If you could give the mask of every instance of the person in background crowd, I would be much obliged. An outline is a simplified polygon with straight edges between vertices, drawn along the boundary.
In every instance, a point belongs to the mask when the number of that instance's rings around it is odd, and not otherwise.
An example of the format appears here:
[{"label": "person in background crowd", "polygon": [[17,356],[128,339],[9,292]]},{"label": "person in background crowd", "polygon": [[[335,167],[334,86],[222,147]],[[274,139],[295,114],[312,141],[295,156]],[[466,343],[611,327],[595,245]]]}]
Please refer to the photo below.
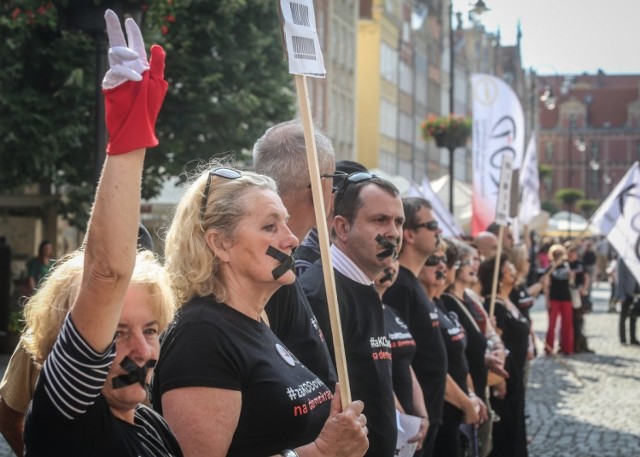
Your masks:
[{"label": "person in background crowd", "polygon": [[[481,399],[489,411],[490,407],[489,392],[487,385],[489,370],[504,379],[509,375],[504,369],[505,357],[504,346],[481,304],[474,301],[469,294],[469,289],[478,282],[477,273],[480,264],[480,260],[476,249],[467,244],[450,240],[450,244],[456,244],[457,257],[450,259],[448,254],[448,261],[459,262],[460,267],[455,272],[455,277],[442,296],[442,302],[448,311],[456,313],[465,331],[468,341],[466,353],[470,373],[476,393]],[[486,457],[491,452],[491,446],[492,420],[487,420],[480,425],[477,432],[479,444],[479,456]]]},{"label": "person in background crowd", "polygon": [[539,276],[543,276],[548,271],[551,266],[551,261],[549,257],[549,250],[554,243],[548,238],[543,238],[539,249],[537,252],[538,270]]},{"label": "person in background crowd", "polygon": [[[27,328],[25,336],[32,330],[36,343],[41,337],[53,344],[49,354],[45,348],[37,357],[43,364],[26,418],[24,432],[25,456],[182,456],[178,443],[162,418],[143,404],[159,349],[159,336],[173,316],[175,300],[159,265],[148,252],[137,256],[136,241],[140,211],[142,170],[146,148],[157,146],[155,123],[168,86],[164,78],[165,51],[159,46],[151,47],[151,59],[147,62],[141,31],[131,18],[125,21],[129,43],[128,47],[118,19],[113,11],[107,10],[105,17],[110,45],[110,68],[103,81],[109,142],[83,248],[59,263],[77,262],[83,266],[72,269],[72,275],[66,267],[55,268],[30,299],[29,306],[44,311],[44,319],[51,312],[61,312],[51,306],[59,304],[61,310],[69,309],[56,340],[56,328],[39,327]],[[70,307],[59,302],[73,301]],[[137,282],[138,271],[143,279]]]},{"label": "person in background crowd", "polygon": [[591,276],[587,270],[582,259],[579,258],[577,246],[571,245],[567,251],[569,264],[574,277],[574,286],[578,289],[581,299],[581,307],[573,309],[573,319],[574,341],[573,349],[575,353],[594,353],[588,346],[587,339],[583,332],[585,319],[585,314],[591,312],[591,303],[589,297],[589,291],[591,280]]},{"label": "person in background crowd", "polygon": [[409,197],[402,200],[406,218],[403,227],[403,242],[399,257],[400,267],[397,280],[386,292],[384,296],[385,303],[396,310],[408,327],[416,342],[416,353],[412,365],[423,392],[430,423],[423,449],[423,455],[427,457],[433,456],[435,442],[442,420],[447,372],[447,354],[443,338],[439,328],[438,314],[434,303],[429,299],[420,282],[418,276],[426,260],[436,252],[441,231],[433,214],[431,204],[423,198]]},{"label": "person in background crowd", "polygon": [[[295,267],[298,278],[317,260],[321,257],[318,234],[316,228],[312,228],[300,243],[294,254],[296,261]],[[333,181],[333,190],[340,188],[345,177],[350,174],[358,172],[367,172],[367,168],[356,162],[344,160],[336,163],[336,169]],[[331,232],[331,224],[333,217],[334,198],[331,198],[331,203],[330,207],[326,207],[329,230]]]},{"label": "person in background crowd", "polygon": [[[627,344],[627,340],[632,345],[640,345],[636,332],[636,322],[637,316],[631,313],[631,308],[635,297],[640,291],[638,283],[622,258],[619,258],[617,264],[617,280],[618,288],[617,295],[621,303],[619,322],[619,338],[621,344]],[[627,318],[629,321],[629,339],[627,339],[626,322]]]},{"label": "person in background crowd", "polygon": [[[510,224],[504,226],[503,230],[502,245],[502,252],[508,255],[513,248],[515,241],[513,233]],[[500,224],[493,222],[487,227],[486,231],[492,233],[498,237],[500,228]]]},{"label": "person in background crowd", "polygon": [[[397,433],[395,405],[392,376],[391,348],[385,323],[382,302],[372,283],[393,262],[402,241],[402,225],[404,221],[404,212],[398,189],[393,184],[370,173],[358,172],[347,176],[335,195],[333,230],[334,236],[330,251],[333,264],[345,355],[352,396],[363,401],[368,421],[370,446],[367,456],[392,456],[396,448]],[[336,360],[321,258],[313,264],[300,278],[301,283],[327,341],[332,358]]]},{"label": "person in background crowd", "polygon": [[597,268],[597,279],[600,281],[607,281],[609,277],[607,270],[609,266],[610,260],[612,260],[612,254],[614,254],[613,250],[611,249],[608,241],[605,236],[601,236],[597,242],[595,247]]},{"label": "person in background crowd", "polygon": [[549,256],[551,260],[551,265],[548,270],[549,278],[545,285],[545,294],[549,316],[549,321],[545,345],[545,353],[550,354],[554,353],[555,334],[556,324],[559,316],[561,321],[560,330],[560,347],[562,353],[569,355],[573,353],[574,340],[573,319],[573,307],[570,288],[571,284],[574,280],[574,277],[567,259],[567,253],[565,248],[559,244],[554,244],[549,250]]},{"label": "person in background crowd", "polygon": [[477,395],[470,373],[466,355],[467,337],[459,320],[458,314],[447,310],[441,299],[442,292],[454,282],[455,273],[461,264],[457,261],[457,251],[454,245],[442,241],[433,255],[428,258],[421,270],[419,277],[429,297],[436,306],[440,329],[444,340],[447,353],[447,364],[448,368],[443,415],[443,422],[437,435],[434,451],[435,456],[451,456],[459,455],[461,447],[460,432],[460,425],[464,423],[478,426],[487,420],[487,408]]},{"label": "person in background crowd", "polygon": [[[316,223],[312,194],[309,182],[309,175],[303,125],[295,120],[278,124],[268,129],[255,144],[253,150],[255,172],[271,177],[276,182],[278,193],[289,215],[287,225],[297,239],[301,239],[315,227]],[[282,286],[275,292],[266,305],[265,310],[269,325],[274,333],[299,360],[314,373],[333,391],[337,378],[324,337],[318,326],[316,318],[297,279],[293,284]],[[324,206],[329,211],[329,203],[332,197],[332,182],[335,170],[333,147],[330,140],[319,130],[315,130],[315,140],[321,178]]]},{"label": "person in background crowd", "polygon": [[368,447],[366,419],[362,414],[363,402],[352,402],[342,411],[339,394],[333,396],[327,386],[289,351],[262,319],[263,310],[271,297],[280,287],[294,282],[292,251],[298,242],[287,225],[288,213],[271,178],[253,172],[224,167],[214,161],[195,177],[180,201],[166,236],[165,266],[181,306],[162,342],[162,349],[151,388],[151,403],[166,418],[187,456],[289,455],[296,452],[301,455],[315,451],[325,455],[362,456]]},{"label": "person in background crowd", "polygon": [[618,262],[617,253],[612,253],[612,258],[607,266],[606,270],[607,280],[610,285],[611,291],[608,304],[608,313],[616,313],[616,304],[618,300],[618,283],[617,278],[618,274],[617,263]]},{"label": "person in background crowd", "polygon": [[583,246],[583,251],[581,254],[581,260],[584,266],[585,272],[588,276],[588,280],[586,283],[586,296],[590,299],[593,281],[597,280],[596,279],[596,269],[597,257],[595,251],[594,253],[593,244],[591,240],[585,240]]},{"label": "person in background crowd", "polygon": [[48,273],[52,266],[54,261],[51,258],[53,251],[53,244],[48,240],[44,240],[39,244],[38,251],[38,255],[28,261],[26,265],[27,275],[25,289],[25,296],[31,296],[41,281]]},{"label": "person in background crowd", "polygon": [[[393,308],[387,306],[383,303],[385,322],[391,343],[393,379],[393,386],[396,399],[396,407],[400,412],[422,418],[419,431],[416,436],[409,440],[409,443],[417,442],[417,451],[421,450],[429,425],[428,416],[422,391],[411,365],[416,352],[414,340],[406,325],[401,319]],[[385,291],[396,281],[399,269],[399,262],[396,258],[390,267],[385,268],[374,282],[377,291],[382,300]]]},{"label": "person in background crowd", "polygon": [[484,231],[477,234],[473,241],[472,241],[471,245],[476,248],[480,256],[481,261],[491,256],[495,256],[497,252],[498,240],[496,235],[488,231]]},{"label": "person in background crowd", "polygon": [[[510,294],[516,283],[517,273],[515,266],[508,260],[506,255],[501,255],[500,260],[497,279],[498,285],[495,300],[495,314],[496,326],[506,347],[510,353],[506,360],[505,367],[508,373],[506,394],[503,399],[493,395],[491,401],[492,407],[501,418],[499,422],[494,423],[493,434],[493,448],[491,456],[500,457],[528,457],[526,428],[525,421],[525,390],[524,373],[526,360],[532,356],[529,347],[530,326],[526,319],[509,298]],[[490,306],[491,295],[494,278],[495,258],[491,258],[484,261],[480,266],[478,274],[485,300],[485,308]]]}]

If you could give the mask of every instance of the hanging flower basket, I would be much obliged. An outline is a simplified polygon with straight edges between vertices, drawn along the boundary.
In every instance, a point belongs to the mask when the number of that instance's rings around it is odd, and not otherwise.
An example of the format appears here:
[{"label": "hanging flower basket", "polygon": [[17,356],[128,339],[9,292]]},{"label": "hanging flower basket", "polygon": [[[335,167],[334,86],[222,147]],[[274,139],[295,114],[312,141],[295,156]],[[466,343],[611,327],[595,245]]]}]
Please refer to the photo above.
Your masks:
[{"label": "hanging flower basket", "polygon": [[434,139],[438,147],[445,147],[451,150],[465,145],[471,133],[472,128],[470,119],[465,117],[453,115],[449,116],[435,116],[431,115],[425,119],[421,125],[421,129],[423,137],[426,141],[430,138]]}]

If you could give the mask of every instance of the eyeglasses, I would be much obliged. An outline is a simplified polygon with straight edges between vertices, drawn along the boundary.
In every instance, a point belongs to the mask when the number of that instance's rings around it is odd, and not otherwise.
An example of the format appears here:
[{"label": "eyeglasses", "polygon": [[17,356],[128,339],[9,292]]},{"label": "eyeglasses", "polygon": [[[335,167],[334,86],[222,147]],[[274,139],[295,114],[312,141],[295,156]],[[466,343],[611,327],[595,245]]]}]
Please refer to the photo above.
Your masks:
[{"label": "eyeglasses", "polygon": [[201,219],[202,220],[206,211],[207,202],[208,200],[211,182],[213,176],[219,177],[227,179],[237,179],[241,177],[242,173],[238,170],[230,168],[222,167],[218,167],[209,171],[209,173],[203,195],[201,205],[200,211]]},{"label": "eyeglasses", "polygon": [[338,192],[337,197],[343,195],[348,187],[349,183],[358,183],[370,180],[377,177],[376,175],[368,172],[356,172],[346,176],[341,185]]},{"label": "eyeglasses", "polygon": [[432,220],[424,223],[413,225],[413,229],[416,230],[420,228],[424,228],[430,231],[436,231],[439,229],[439,225],[437,220]]},{"label": "eyeglasses", "polygon": [[[349,175],[347,173],[339,171],[337,171],[333,174],[326,174],[320,175],[320,178],[333,178],[331,179],[340,178],[345,178]],[[335,186],[336,185],[332,186],[332,193],[335,193],[338,189],[339,188]],[[310,183],[307,187],[307,188],[311,189],[311,185]]]},{"label": "eyeglasses", "polygon": [[428,257],[426,261],[425,262],[425,266],[432,267],[434,267],[441,263],[445,265],[447,264],[447,257],[445,256],[439,256],[433,255],[429,257]]}]

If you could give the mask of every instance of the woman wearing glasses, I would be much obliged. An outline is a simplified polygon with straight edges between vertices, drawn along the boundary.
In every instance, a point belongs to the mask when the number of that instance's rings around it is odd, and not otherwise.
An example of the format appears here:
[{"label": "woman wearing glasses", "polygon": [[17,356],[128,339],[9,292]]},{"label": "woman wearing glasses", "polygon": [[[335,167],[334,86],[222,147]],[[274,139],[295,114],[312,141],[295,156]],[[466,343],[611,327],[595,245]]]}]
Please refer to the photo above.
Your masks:
[{"label": "woman wearing glasses", "polygon": [[366,422],[362,402],[354,402],[341,412],[339,395],[332,396],[328,388],[287,350],[262,319],[262,311],[271,296],[280,286],[294,282],[292,251],[299,242],[286,226],[288,215],[271,178],[250,172],[218,167],[197,176],[179,203],[166,238],[166,267],[181,307],[165,337],[152,388],[152,405],[163,414],[181,444],[185,456],[216,456],[321,455],[362,456],[368,447]]},{"label": "woman wearing glasses", "polygon": [[[505,367],[509,375],[506,380],[507,384],[506,393],[503,399],[496,396],[491,397],[491,404],[493,409],[502,420],[493,424],[493,447],[492,456],[526,457],[528,453],[525,420],[525,391],[524,372],[529,346],[529,323],[509,297],[517,281],[517,272],[515,267],[507,258],[505,254],[499,258],[498,285],[495,300],[495,316],[496,326],[506,347],[510,353],[506,360]],[[484,261],[480,266],[478,274],[482,289],[482,293],[485,297],[485,307],[489,307],[494,276],[496,258],[492,257]]]},{"label": "woman wearing glasses", "polygon": [[469,375],[469,369],[465,354],[467,339],[464,331],[458,320],[457,315],[446,310],[441,300],[441,295],[452,280],[452,276],[460,265],[456,260],[456,256],[452,245],[441,242],[438,250],[427,259],[419,277],[423,284],[429,297],[436,304],[440,329],[444,339],[447,352],[448,371],[445,392],[445,401],[443,413],[443,422],[436,438],[434,456],[457,456],[460,452],[461,445],[459,428],[461,424],[478,424],[486,420],[486,409],[479,398],[475,395],[473,384]]}]

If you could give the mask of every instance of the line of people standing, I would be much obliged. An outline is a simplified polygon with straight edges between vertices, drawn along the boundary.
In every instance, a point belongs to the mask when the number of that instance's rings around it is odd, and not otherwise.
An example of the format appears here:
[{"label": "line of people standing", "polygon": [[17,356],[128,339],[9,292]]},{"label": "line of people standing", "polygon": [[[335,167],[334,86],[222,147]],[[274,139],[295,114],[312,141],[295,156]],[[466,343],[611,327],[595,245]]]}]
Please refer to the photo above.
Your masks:
[{"label": "line of people standing", "polygon": [[[501,257],[495,323],[487,312],[487,284],[493,280],[492,257],[479,264],[473,251],[451,241],[445,245],[428,200],[402,199],[395,185],[366,171],[337,175],[332,146],[323,134],[316,131],[324,204],[329,209],[332,235],[331,248],[352,402],[343,404],[336,383],[337,352],[328,316],[322,259],[316,261],[297,279],[293,250],[315,224],[302,125],[297,122],[277,124],[255,143],[253,171],[239,170],[224,162],[212,161],[193,175],[166,234],[164,266],[148,253],[136,253],[142,168],[146,149],[158,145],[154,127],[168,86],[164,78],[164,50],[153,46],[149,61],[139,29],[131,19],[126,20],[127,43],[115,13],[106,12],[111,67],[103,82],[110,143],[83,250],[59,262],[29,302],[43,312],[27,325],[22,346],[39,372],[24,425],[24,455],[315,456],[393,456],[397,446],[396,409],[402,409],[420,418],[418,433],[410,439],[424,456],[460,455],[464,446],[480,455],[526,456],[523,373],[530,327],[508,297],[517,280],[514,266]],[[394,375],[393,356],[396,335],[415,349],[409,369]],[[397,278],[381,297],[374,283],[388,268],[396,268]],[[399,325],[392,339],[384,305],[396,311],[391,319]],[[4,375],[8,383],[24,383],[12,368]],[[482,291],[471,292],[474,276],[480,279]],[[489,371],[500,379],[489,390]],[[501,421],[488,420],[490,409],[497,412]],[[28,345],[28,335],[36,336],[37,346]],[[64,298],[55,308],[42,305]],[[13,418],[15,429],[23,424]]]}]

